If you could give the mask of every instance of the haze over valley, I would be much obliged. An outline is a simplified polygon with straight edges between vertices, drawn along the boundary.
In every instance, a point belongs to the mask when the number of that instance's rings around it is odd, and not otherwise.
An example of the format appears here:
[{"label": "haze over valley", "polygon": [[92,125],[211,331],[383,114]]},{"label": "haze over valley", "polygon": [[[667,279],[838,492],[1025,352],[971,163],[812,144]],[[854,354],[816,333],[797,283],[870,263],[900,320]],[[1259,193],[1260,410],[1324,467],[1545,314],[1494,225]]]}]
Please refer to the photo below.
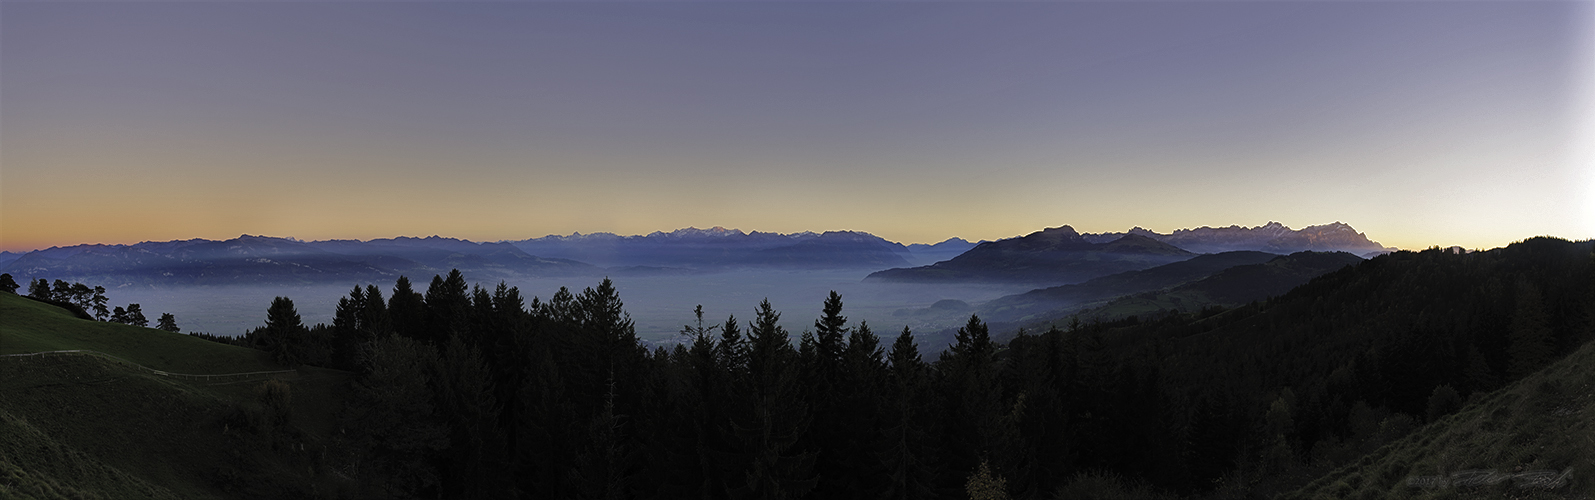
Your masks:
[{"label": "haze over valley", "polygon": [[[226,241],[185,240],[124,245],[76,245],[3,256],[0,270],[21,279],[63,279],[101,285],[116,304],[140,303],[144,310],[175,314],[184,330],[234,337],[261,326],[266,305],[277,295],[294,298],[307,324],[332,323],[334,304],[356,286],[376,285],[387,293],[401,274],[420,284],[458,268],[469,282],[490,289],[502,282],[545,301],[562,286],[577,292],[612,278],[643,341],[672,344],[698,304],[712,317],[747,317],[764,298],[789,311],[783,323],[795,332],[803,330],[810,314],[831,290],[848,299],[850,317],[884,329],[908,327],[929,333],[955,328],[986,302],[1030,291],[1189,260],[1200,255],[1162,241],[1214,252],[1251,252],[1252,260],[1227,262],[1144,287],[1097,293],[1096,301],[1175,286],[1238,265],[1300,251],[1341,252],[1371,256],[1390,251],[1342,222],[1296,229],[1272,222],[1260,226],[1182,229],[1166,235],[1138,228],[1122,233],[1080,234],[1067,225],[987,243],[951,238],[934,245],[905,245],[855,231],[786,234],[688,228],[645,235],[579,234],[485,243],[443,237],[308,241],[248,235]],[[996,314],[997,321],[1060,317],[1091,301],[1054,301],[1021,315]],[[966,272],[929,280],[891,277],[950,267]],[[952,310],[930,310],[938,302]]]}]

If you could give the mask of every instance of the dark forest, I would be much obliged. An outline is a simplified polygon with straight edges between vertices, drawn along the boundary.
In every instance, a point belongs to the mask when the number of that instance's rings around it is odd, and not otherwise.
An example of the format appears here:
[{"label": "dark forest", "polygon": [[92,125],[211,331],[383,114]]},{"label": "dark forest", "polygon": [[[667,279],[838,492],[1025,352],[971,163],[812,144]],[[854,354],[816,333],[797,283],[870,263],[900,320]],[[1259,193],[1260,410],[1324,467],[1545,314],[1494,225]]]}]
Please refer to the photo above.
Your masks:
[{"label": "dark forest", "polygon": [[272,302],[265,325],[239,341],[270,352],[280,363],[328,366],[357,373],[339,414],[337,437],[317,462],[358,484],[350,496],[476,498],[1061,498],[1110,495],[1269,496],[1291,490],[1559,358],[1595,336],[1595,260],[1590,243],[1539,237],[1487,252],[1424,251],[1391,253],[1320,277],[1281,296],[1240,307],[1071,323],[1065,328],[1020,333],[1004,345],[994,343],[985,323],[972,315],[951,346],[919,346],[911,330],[881,331],[846,320],[842,296],[824,297],[812,326],[794,334],[777,325],[782,313],[765,300],[745,318],[710,319],[702,309],[686,312],[679,345],[649,349],[639,341],[610,280],[576,294],[563,288],[546,300],[525,298],[517,288],[469,286],[459,271],[433,278],[423,294],[402,277],[388,294],[374,286],[356,288],[338,303],[334,325],[304,326],[288,297]]}]

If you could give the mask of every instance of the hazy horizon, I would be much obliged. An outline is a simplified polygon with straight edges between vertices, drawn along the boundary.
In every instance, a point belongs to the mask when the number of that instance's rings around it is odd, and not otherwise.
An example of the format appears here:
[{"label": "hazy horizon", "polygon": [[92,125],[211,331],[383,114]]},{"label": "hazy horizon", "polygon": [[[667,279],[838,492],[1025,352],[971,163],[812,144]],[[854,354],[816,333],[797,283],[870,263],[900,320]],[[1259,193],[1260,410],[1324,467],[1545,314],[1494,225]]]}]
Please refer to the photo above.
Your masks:
[{"label": "hazy horizon", "polygon": [[[1049,228],[1068,226],[1083,234],[1124,233],[1136,228],[1145,229],[1161,234],[1169,234],[1181,230],[1197,229],[1202,227],[1221,228],[1236,226],[1244,228],[1255,228],[1279,221],[1271,221],[1259,224],[1211,225],[1179,228],[1163,231],[1141,226],[1135,226],[1116,230],[1096,231],[1086,231],[1072,224],[1060,224],[1037,228],[1026,232],[1002,237],[981,239],[964,237],[955,235],[930,241],[899,241],[866,231],[851,229],[814,229],[787,233],[783,232],[752,230],[734,227],[715,226],[701,227],[692,226],[630,234],[616,233],[608,231],[577,231],[561,234],[549,234],[510,239],[490,240],[475,240],[443,234],[405,234],[367,238],[338,238],[307,239],[291,235],[257,234],[244,233],[225,237],[195,237],[164,240],[147,240],[122,242],[94,241],[44,247],[19,249],[0,248],[0,251],[9,251],[15,253],[25,253],[38,250],[86,245],[130,246],[141,243],[183,241],[198,239],[217,241],[224,241],[246,236],[277,238],[308,242],[319,241],[348,240],[369,241],[386,239],[435,237],[459,239],[476,243],[496,243],[520,241],[549,237],[566,237],[577,235],[613,234],[622,237],[637,237],[657,233],[670,233],[674,231],[694,229],[703,230],[714,229],[737,230],[747,234],[757,232],[789,235],[810,232],[817,234],[829,232],[865,232],[906,246],[917,244],[931,245],[954,239],[962,239],[969,242],[994,241],[1020,237]],[[1321,226],[1343,222],[1335,221],[1326,223],[1297,226],[1280,223],[1289,229],[1298,230],[1315,226]],[[1366,235],[1369,240],[1387,247],[1391,246],[1370,235]],[[1518,241],[1536,236],[1559,236],[1555,235],[1531,235],[1513,241]],[[1447,247],[1453,245],[1429,245]],[[1408,251],[1415,248],[1400,248]],[[1348,224],[1355,229],[1356,225]],[[1359,229],[1359,233],[1367,234]]]},{"label": "hazy horizon", "polygon": [[[836,291],[842,295],[851,326],[867,320],[879,335],[895,334],[907,325],[924,335],[953,325],[893,315],[899,309],[919,309],[946,298],[975,303],[1029,290],[1029,286],[994,284],[923,284],[862,282],[869,270],[735,270],[680,276],[628,276],[611,278],[640,338],[651,343],[671,343],[682,326],[692,321],[693,306],[704,305],[706,326],[720,324],[733,314],[743,323],[753,318],[756,305],[767,298],[782,315],[781,324],[795,334],[811,327],[828,292]],[[394,282],[353,281],[339,284],[291,285],[128,285],[108,287],[106,294],[114,307],[138,302],[148,318],[171,312],[182,331],[236,336],[263,325],[272,297],[285,296],[293,300],[306,325],[331,324],[338,298],[347,297],[354,286],[377,285],[385,298],[391,296]],[[546,302],[562,285],[575,293],[598,285],[602,277],[580,276],[572,277],[522,277],[506,279],[503,283],[519,288],[528,306],[534,296]],[[467,272],[466,281],[491,289],[499,282],[481,282]],[[431,278],[417,276],[411,279],[423,284]]]}]

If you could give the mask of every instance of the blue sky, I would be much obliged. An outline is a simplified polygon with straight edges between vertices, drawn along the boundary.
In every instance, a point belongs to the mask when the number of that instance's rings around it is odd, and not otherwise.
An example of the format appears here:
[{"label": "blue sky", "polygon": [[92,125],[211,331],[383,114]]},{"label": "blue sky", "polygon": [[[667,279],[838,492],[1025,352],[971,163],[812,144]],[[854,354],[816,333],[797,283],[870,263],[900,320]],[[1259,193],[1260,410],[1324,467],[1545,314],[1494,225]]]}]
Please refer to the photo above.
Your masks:
[{"label": "blue sky", "polygon": [[1387,245],[1494,247],[1533,235],[1595,238],[1595,82],[1590,73],[1595,5],[1589,2],[1194,2],[667,2],[659,3],[377,2],[6,2],[0,5],[0,249],[260,234],[316,239],[440,234],[477,240],[517,239],[571,231],[634,234],[689,226],[771,231],[854,229],[905,242],[1002,238],[1067,223],[1085,232],[1281,222],[1297,227],[1343,220]]}]

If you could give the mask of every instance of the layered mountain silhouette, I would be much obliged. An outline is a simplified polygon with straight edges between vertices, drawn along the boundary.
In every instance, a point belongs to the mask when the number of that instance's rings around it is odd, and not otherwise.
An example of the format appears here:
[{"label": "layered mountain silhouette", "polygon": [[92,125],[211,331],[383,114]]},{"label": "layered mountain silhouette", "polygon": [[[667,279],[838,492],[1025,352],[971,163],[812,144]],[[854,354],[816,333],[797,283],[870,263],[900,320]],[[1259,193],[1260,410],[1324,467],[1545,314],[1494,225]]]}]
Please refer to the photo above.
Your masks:
[{"label": "layered mountain silhouette", "polygon": [[1355,254],[1365,258],[1398,250],[1392,247],[1384,247],[1348,225],[1337,221],[1330,224],[1311,226],[1296,230],[1277,222],[1249,228],[1236,225],[1220,228],[1206,227],[1176,230],[1167,235],[1136,227],[1124,233],[1103,233],[1082,235],[1086,240],[1099,243],[1112,241],[1127,235],[1143,236],[1196,253],[1214,253],[1245,250],[1284,254],[1306,251],[1342,251]]},{"label": "layered mountain silhouette", "polygon": [[910,255],[910,265],[919,266],[951,259],[973,248],[981,242],[973,242],[960,238],[955,237],[933,244],[924,244],[920,243],[907,245]]},{"label": "layered mountain silhouette", "polygon": [[1079,233],[1069,226],[1048,229],[1021,237],[983,243],[958,256],[926,266],[886,270],[872,274],[868,279],[895,282],[987,282],[1032,284],[1053,286],[1079,283],[1090,279],[1122,272],[1146,269],[1204,254],[1244,251],[1283,255],[1306,251],[1321,252],[1345,252],[1366,258],[1396,250],[1373,241],[1347,224],[1338,222],[1295,230],[1275,221],[1261,226],[1181,229],[1165,235],[1138,227],[1122,233]]},{"label": "layered mountain silhouette", "polygon": [[601,271],[594,266],[574,261],[533,257],[508,244],[478,243],[446,238],[401,238],[396,240],[303,242],[292,239],[245,235],[222,241],[200,239],[120,245],[82,245],[29,252],[4,267],[4,271],[20,277],[44,277],[118,283],[219,285],[224,284],[300,284],[393,279],[402,274],[420,276],[456,268],[495,278],[510,273],[529,275],[561,275],[592,274]]},{"label": "layered mountain silhouette", "polygon": [[[808,269],[880,268],[910,265],[915,252],[908,247],[864,232],[851,231],[807,232],[787,234],[730,229],[715,227],[708,229],[689,228],[636,236],[621,236],[610,233],[555,235],[509,243],[529,253],[548,257],[572,259],[612,268],[674,268],[700,270],[746,267],[770,267]],[[927,248],[927,252],[945,251]]]},{"label": "layered mountain silhouette", "polygon": [[1199,256],[1183,261],[1141,270],[1131,271],[1095,278],[1082,283],[1037,289],[1021,294],[1005,296],[983,304],[979,310],[980,316],[988,321],[1016,321],[1060,310],[1073,310],[1098,305],[1117,297],[1167,288],[1204,278],[1233,267],[1266,263],[1281,256],[1274,254],[1255,251],[1234,251]]},{"label": "layered mountain silhouette", "polygon": [[935,244],[902,245],[862,231],[775,233],[721,228],[688,228],[628,237],[609,233],[554,235],[524,240],[486,243],[443,237],[311,241],[248,235],[222,241],[199,239],[119,245],[75,245],[23,253],[0,253],[0,270],[20,278],[42,276],[126,283],[216,284],[235,283],[305,283],[389,279],[401,274],[420,277],[457,268],[488,280],[519,276],[686,274],[748,268],[885,270],[869,275],[871,280],[929,283],[995,282],[1050,286],[1078,283],[1094,278],[1188,260],[1200,254],[1243,250],[1282,254],[1300,251],[1345,251],[1364,256],[1389,251],[1347,225],[1338,223],[1293,230],[1278,223],[1249,228],[1242,227],[1182,229],[1165,235],[1138,228],[1122,233],[1080,234],[1068,225],[1001,241],[975,243],[955,237]]},{"label": "layered mountain silhouette", "polygon": [[1088,318],[1119,318],[1135,315],[1143,315],[1175,310],[1189,312],[1212,306],[1231,307],[1283,294],[1320,276],[1363,261],[1361,257],[1345,252],[1316,252],[1306,251],[1278,257],[1263,263],[1230,267],[1201,279],[1169,288],[1123,296],[1080,314]]},{"label": "layered mountain silhouette", "polygon": [[[200,239],[118,245],[81,245],[58,247],[16,255],[0,269],[20,278],[42,277],[112,283],[165,284],[301,284],[394,279],[399,275],[423,277],[456,269],[490,280],[521,276],[583,276],[693,273],[738,268],[823,269],[876,269],[909,265],[914,253],[904,246],[864,232],[846,231],[786,234],[688,228],[667,233],[623,237],[611,234],[553,236],[517,242],[480,242],[436,236],[359,240],[300,241],[296,239],[246,235],[223,241]],[[945,246],[925,251],[947,251]]]},{"label": "layered mountain silhouette", "polygon": [[952,259],[921,267],[889,269],[870,274],[866,279],[893,282],[992,282],[1054,285],[1076,283],[1100,276],[1147,268],[1193,258],[1196,254],[1144,236],[1127,235],[1101,243],[1089,241],[1070,226],[1042,230],[1022,237],[982,243]]}]

